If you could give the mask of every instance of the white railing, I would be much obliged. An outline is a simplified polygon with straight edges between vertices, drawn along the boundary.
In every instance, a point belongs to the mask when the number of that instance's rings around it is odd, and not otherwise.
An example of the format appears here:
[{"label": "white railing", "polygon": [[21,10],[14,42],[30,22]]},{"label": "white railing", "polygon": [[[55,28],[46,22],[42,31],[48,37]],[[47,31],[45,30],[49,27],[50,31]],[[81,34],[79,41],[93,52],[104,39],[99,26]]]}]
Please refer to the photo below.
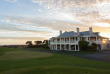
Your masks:
[{"label": "white railing", "polygon": [[60,43],[76,43],[80,41],[74,41],[76,40],[72,41],[56,41],[52,42],[54,41],[50,42],[51,44]]},{"label": "white railing", "polygon": [[69,41],[65,41],[65,43],[69,43]]},{"label": "white railing", "polygon": [[64,41],[61,41],[61,43],[64,43]]},{"label": "white railing", "polygon": [[70,43],[76,43],[78,41],[73,40],[75,41],[70,41]]}]

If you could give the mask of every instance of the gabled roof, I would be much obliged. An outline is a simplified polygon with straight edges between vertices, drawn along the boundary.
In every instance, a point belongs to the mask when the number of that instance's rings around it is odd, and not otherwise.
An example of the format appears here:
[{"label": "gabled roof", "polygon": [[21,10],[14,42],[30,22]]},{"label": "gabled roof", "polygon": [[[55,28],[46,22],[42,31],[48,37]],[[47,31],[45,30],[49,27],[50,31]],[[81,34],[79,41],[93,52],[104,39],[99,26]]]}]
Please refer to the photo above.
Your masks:
[{"label": "gabled roof", "polygon": [[[70,31],[68,32],[66,31],[60,35],[56,37],[51,37],[54,38],[63,38],[70,37],[74,37],[78,36],[77,33],[78,32]],[[95,37],[93,36],[98,36],[98,33],[100,32],[92,32],[94,33],[90,35],[89,31],[84,31],[79,33],[81,34],[79,36],[85,37],[88,36]]]},{"label": "gabled roof", "polygon": [[100,32],[92,32],[94,33],[90,35],[89,32],[90,31],[84,31],[79,33],[81,34],[79,35],[84,36],[98,36],[98,33]]},{"label": "gabled roof", "polygon": [[57,37],[58,38],[70,37],[74,37],[77,36],[77,33],[73,31],[69,31],[71,32],[65,32]]},{"label": "gabled roof", "polygon": [[84,32],[80,32],[80,35],[89,35],[89,31],[82,31]]}]

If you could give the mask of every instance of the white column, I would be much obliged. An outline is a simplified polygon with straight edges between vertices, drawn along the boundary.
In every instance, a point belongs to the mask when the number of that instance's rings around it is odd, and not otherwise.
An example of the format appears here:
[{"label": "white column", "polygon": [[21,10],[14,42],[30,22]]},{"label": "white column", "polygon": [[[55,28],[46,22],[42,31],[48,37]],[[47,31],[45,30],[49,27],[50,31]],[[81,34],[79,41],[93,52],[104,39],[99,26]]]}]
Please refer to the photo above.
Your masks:
[{"label": "white column", "polygon": [[69,44],[70,42],[70,36],[69,38]]},{"label": "white column", "polygon": [[57,49],[57,43],[56,45],[56,51]]},{"label": "white column", "polygon": [[69,50],[71,50],[71,45],[69,43]]},{"label": "white column", "polygon": [[52,51],[53,49],[53,44],[52,46]]},{"label": "white column", "polygon": [[64,39],[64,45],[65,43],[65,37]]},{"label": "white column", "polygon": [[64,51],[65,49],[65,43],[64,45]]},{"label": "white column", "polygon": [[57,37],[56,39],[56,44],[57,42]]},{"label": "white column", "polygon": [[64,50],[66,50],[66,43],[65,45],[66,41],[65,43],[65,37],[64,39]]},{"label": "white column", "polygon": [[78,38],[78,43],[80,41],[80,37],[76,37]]},{"label": "white column", "polygon": [[80,37],[78,37],[78,41],[80,41]]},{"label": "white column", "polygon": [[51,50],[53,50],[53,45],[51,45]]},{"label": "white column", "polygon": [[60,51],[61,49],[61,37],[60,39]]},{"label": "white column", "polygon": [[76,50],[76,44],[75,46],[75,52]]},{"label": "white column", "polygon": [[66,50],[66,43],[64,46],[64,50]]},{"label": "white column", "polygon": [[50,45],[50,49],[52,50],[52,45]]},{"label": "white column", "polygon": [[79,50],[79,44],[78,46],[78,52]]},{"label": "white column", "polygon": [[62,48],[61,47],[61,43],[60,46],[60,51]]},{"label": "white column", "polygon": [[53,51],[55,48],[53,44],[53,46]]}]

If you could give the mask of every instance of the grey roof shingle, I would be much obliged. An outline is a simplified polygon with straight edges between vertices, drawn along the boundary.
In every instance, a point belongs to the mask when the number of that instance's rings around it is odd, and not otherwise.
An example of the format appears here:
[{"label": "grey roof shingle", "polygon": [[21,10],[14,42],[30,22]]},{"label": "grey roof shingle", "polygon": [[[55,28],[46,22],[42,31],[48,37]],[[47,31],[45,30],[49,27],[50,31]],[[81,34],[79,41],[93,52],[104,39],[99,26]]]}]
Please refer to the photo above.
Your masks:
[{"label": "grey roof shingle", "polygon": [[65,32],[62,34],[58,36],[58,38],[71,37],[77,36],[77,33],[73,31],[69,31],[71,32]]},{"label": "grey roof shingle", "polygon": [[[57,38],[62,38],[69,37],[73,37],[77,36],[77,33],[73,31],[69,31],[71,32],[65,32],[58,36]],[[98,35],[98,32],[93,32],[93,34],[91,35],[89,33],[89,31],[82,31],[84,32],[80,32],[80,36],[90,36],[94,36]]]},{"label": "grey roof shingle", "polygon": [[82,31],[84,32],[80,32],[80,35],[89,35],[89,31]]}]

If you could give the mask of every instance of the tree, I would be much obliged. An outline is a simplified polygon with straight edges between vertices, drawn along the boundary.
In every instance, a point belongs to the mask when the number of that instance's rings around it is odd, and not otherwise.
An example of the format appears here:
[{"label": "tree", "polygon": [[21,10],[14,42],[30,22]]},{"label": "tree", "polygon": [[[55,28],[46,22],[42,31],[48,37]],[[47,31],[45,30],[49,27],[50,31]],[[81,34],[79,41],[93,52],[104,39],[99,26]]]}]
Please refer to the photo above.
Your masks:
[{"label": "tree", "polygon": [[37,45],[41,45],[42,43],[42,41],[35,41],[33,42]]},{"label": "tree", "polygon": [[98,45],[96,43],[92,43],[92,46],[96,47],[95,48],[96,50]]},{"label": "tree", "polygon": [[32,46],[32,44],[33,46],[32,41],[28,41],[25,43],[29,46]]},{"label": "tree", "polygon": [[88,43],[89,44],[87,41],[81,40],[83,41],[79,41],[79,44],[78,42],[80,49],[81,50],[82,50],[86,51],[88,47]]},{"label": "tree", "polygon": [[48,40],[44,40],[43,43],[44,44],[48,45]]}]

